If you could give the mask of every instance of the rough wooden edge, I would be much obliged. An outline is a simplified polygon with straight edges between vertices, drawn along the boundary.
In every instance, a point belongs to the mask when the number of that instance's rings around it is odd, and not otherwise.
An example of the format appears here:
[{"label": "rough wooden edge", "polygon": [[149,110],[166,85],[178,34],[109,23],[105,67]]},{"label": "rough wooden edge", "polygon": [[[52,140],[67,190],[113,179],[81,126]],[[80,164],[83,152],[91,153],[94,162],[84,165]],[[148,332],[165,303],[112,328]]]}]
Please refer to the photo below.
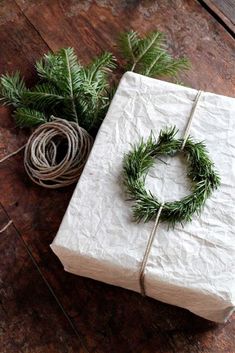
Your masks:
[{"label": "rough wooden edge", "polygon": [[207,11],[211,13],[211,14],[228,32],[234,39],[235,37],[235,26],[233,23],[212,0],[197,0],[202,6],[206,8]]}]

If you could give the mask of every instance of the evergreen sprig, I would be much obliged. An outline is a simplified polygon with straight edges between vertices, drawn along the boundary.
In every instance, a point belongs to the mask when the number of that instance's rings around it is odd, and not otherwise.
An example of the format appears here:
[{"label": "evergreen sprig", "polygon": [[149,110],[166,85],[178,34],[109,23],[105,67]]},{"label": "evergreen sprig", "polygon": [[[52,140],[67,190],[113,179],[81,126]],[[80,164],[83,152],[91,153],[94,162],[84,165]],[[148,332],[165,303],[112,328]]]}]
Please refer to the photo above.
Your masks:
[{"label": "evergreen sprig", "polygon": [[92,129],[97,126],[104,117],[108,106],[110,102],[110,87],[108,81],[108,74],[114,70],[116,66],[116,59],[111,53],[105,52],[101,56],[97,57],[92,61],[90,65],[82,69],[81,74],[82,81],[81,88],[79,96],[79,103],[83,111],[86,115],[86,119],[83,123],[83,127],[87,129]]},{"label": "evergreen sprig", "polygon": [[1,94],[0,101],[3,105],[12,105],[15,107],[20,106],[22,102],[22,97],[23,93],[27,91],[24,80],[20,77],[20,75],[19,71],[16,71],[15,73],[11,75],[7,73],[7,74],[1,76],[0,81],[0,90]]},{"label": "evergreen sprig", "polygon": [[[12,105],[17,109],[14,115],[18,124],[22,127],[31,127],[48,121],[50,115],[60,116],[65,119],[74,121],[90,132],[96,132],[106,113],[116,88],[116,84],[111,85],[109,79],[110,73],[116,68],[116,58],[110,53],[106,52],[92,60],[88,66],[83,66],[78,60],[73,48],[64,48],[55,53],[49,53],[44,55],[35,65],[40,82],[31,89],[27,88],[24,81],[19,72],[12,74],[2,75],[0,79],[0,100],[3,104]],[[137,32],[131,31],[122,35],[121,44],[122,51],[128,64],[128,68],[133,71],[148,75],[153,77],[164,74],[174,76],[182,69],[187,68],[187,61],[184,59],[175,60],[164,50],[164,43],[163,34],[159,32],[154,32],[141,39]]]},{"label": "evergreen sprig", "polygon": [[[176,139],[177,129],[173,127],[161,131],[157,142],[152,134],[145,143],[142,139],[139,144],[133,146],[133,150],[124,156],[123,171],[123,181],[128,195],[133,202],[134,200],[133,213],[134,220],[138,222],[142,221],[146,222],[155,219],[161,204],[159,200],[150,191],[145,189],[145,180],[150,167],[152,167],[156,158],[165,155],[173,156],[181,150],[183,139]],[[186,222],[191,221],[192,216],[195,212],[200,213],[207,199],[220,184],[220,178],[217,172],[214,168],[214,164],[210,159],[204,143],[202,142],[194,142],[190,136],[186,142],[183,152],[186,158],[188,165],[188,176],[192,182],[192,193],[179,200],[165,203],[160,216],[160,221],[166,221],[173,226],[178,222]]]},{"label": "evergreen sprig", "polygon": [[[58,103],[62,101],[60,95],[62,95],[63,107],[62,111],[65,117],[71,120],[74,120],[84,127],[89,130],[95,125],[97,118],[97,112],[103,105],[106,98],[107,98],[105,89],[108,86],[107,73],[111,71],[115,68],[115,59],[111,53],[104,53],[100,56],[93,59],[92,63],[86,67],[83,67],[78,61],[77,57],[74,52],[73,48],[68,48],[66,49],[61,49],[58,53],[45,55],[44,60],[41,60],[36,63],[36,68],[39,76],[50,83],[55,85],[58,90],[55,100]],[[54,92],[49,91],[50,93],[54,94]]]},{"label": "evergreen sprig", "polygon": [[115,68],[115,59],[111,53],[104,53],[100,56],[93,59],[92,63],[84,68],[78,61],[73,48],[61,49],[61,50],[55,54],[51,53],[46,54],[43,58],[36,62],[36,69],[38,74],[42,81],[30,90],[26,88],[24,81],[20,76],[19,71],[11,75],[8,74],[1,77],[1,99],[4,104],[12,104],[17,109],[14,115],[18,124],[22,127],[31,127],[46,122],[51,114],[62,116],[66,119],[75,121],[85,128],[89,131],[96,127],[104,116],[110,99],[109,94],[108,74]]},{"label": "evergreen sprig", "polygon": [[20,107],[22,108],[17,108],[14,113],[14,117],[16,122],[18,126],[23,127],[27,126],[28,127],[33,127],[44,123],[48,121],[48,120],[45,114],[36,110],[28,108]]},{"label": "evergreen sprig", "polygon": [[138,33],[134,31],[130,31],[121,35],[120,40],[120,46],[123,56],[126,61],[126,69],[148,76],[152,77],[161,76],[169,76],[174,77],[178,74],[180,70],[189,69],[189,61],[185,58],[175,59],[166,51],[166,47],[165,40],[163,33],[157,31],[150,33],[142,39]]},{"label": "evergreen sprig", "polygon": [[60,103],[64,102],[66,98],[60,90],[51,83],[42,83],[37,85],[30,91],[26,91],[22,93],[22,100],[25,106],[31,106],[39,110],[44,110],[46,106],[47,107],[50,107],[50,110],[57,106]]}]

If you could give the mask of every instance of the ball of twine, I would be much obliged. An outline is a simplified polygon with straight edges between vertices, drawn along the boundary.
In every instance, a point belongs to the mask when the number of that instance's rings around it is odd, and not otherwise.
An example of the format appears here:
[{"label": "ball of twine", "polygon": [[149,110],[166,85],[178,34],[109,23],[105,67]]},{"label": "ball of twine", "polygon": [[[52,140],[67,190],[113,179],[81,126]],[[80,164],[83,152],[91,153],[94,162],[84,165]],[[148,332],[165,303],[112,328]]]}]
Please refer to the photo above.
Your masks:
[{"label": "ball of twine", "polygon": [[59,118],[53,118],[52,121],[39,126],[30,137],[25,147],[24,161],[25,169],[31,180],[41,186],[48,188],[60,188],[71,184],[77,181],[87,160],[90,151],[92,146],[93,140],[87,131],[74,122],[70,122]]}]

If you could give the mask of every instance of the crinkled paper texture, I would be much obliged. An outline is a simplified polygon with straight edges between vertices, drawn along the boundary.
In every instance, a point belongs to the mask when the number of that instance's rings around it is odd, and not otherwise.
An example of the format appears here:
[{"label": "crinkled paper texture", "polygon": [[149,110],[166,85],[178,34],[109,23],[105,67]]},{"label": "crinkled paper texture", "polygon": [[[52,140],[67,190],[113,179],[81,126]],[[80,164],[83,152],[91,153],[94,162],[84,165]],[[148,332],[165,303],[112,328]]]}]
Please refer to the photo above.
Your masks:
[{"label": "crinkled paper texture", "polygon": [[[179,130],[178,137],[182,137],[197,93],[197,90],[127,72],[123,77],[104,121],[100,129],[84,171],[78,183],[57,235],[51,247],[63,264],[66,271],[91,278],[139,292],[139,273],[148,239],[154,222],[136,224],[132,220],[131,202],[126,200],[121,181],[123,157],[131,148],[130,144],[139,142],[141,137],[147,138],[152,130],[157,138],[161,129],[167,126],[176,125]],[[207,201],[201,216],[194,215],[192,222],[184,225],[177,224],[174,229],[169,229],[167,224],[160,224],[151,249],[146,268],[145,283],[147,295],[161,301],[185,308],[202,317],[218,322],[224,322],[233,311],[235,304],[235,147],[235,99],[204,92],[193,120],[190,134],[198,141],[204,140],[211,157],[221,177],[221,186]],[[186,176],[185,162],[179,157],[168,157],[165,164],[157,160],[155,166],[149,173],[146,184],[162,201],[176,200],[190,192],[190,186]]]}]

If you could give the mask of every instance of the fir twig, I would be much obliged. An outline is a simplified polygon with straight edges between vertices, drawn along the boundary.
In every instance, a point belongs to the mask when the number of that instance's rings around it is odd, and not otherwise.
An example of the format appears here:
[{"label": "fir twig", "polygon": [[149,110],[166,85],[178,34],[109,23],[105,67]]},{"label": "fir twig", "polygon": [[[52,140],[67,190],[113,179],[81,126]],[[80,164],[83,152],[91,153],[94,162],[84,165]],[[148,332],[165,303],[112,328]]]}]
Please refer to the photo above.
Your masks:
[{"label": "fir twig", "polygon": [[20,106],[22,102],[22,96],[27,90],[24,81],[20,76],[20,74],[18,71],[11,75],[9,74],[2,75],[0,79],[0,89],[1,93],[0,102],[5,105],[12,105],[15,107]]},{"label": "fir twig", "polygon": [[157,31],[153,32],[149,34],[142,39],[137,32],[131,31],[121,35],[120,40],[120,46],[123,56],[126,61],[128,70],[137,72],[144,75],[152,77],[160,76],[164,75],[174,77],[178,74],[180,70],[184,70],[189,68],[189,61],[185,58],[175,59],[166,51],[165,46],[165,41],[164,36],[161,32]]},{"label": "fir twig", "polygon": [[56,87],[50,83],[43,83],[35,86],[32,91],[27,91],[22,94],[22,100],[26,106],[29,106],[40,110],[44,110],[46,106],[51,108],[50,109],[54,108],[57,105],[66,99]]},{"label": "fir twig", "polygon": [[64,49],[61,49],[58,53],[54,54],[50,53],[45,55],[43,60],[39,60],[36,64],[36,68],[39,75],[44,79],[48,80],[50,83],[55,85],[60,91],[64,97],[66,97],[69,102],[66,105],[71,117],[70,120],[75,120],[78,124],[79,120],[78,113],[76,106],[76,96],[79,92],[80,87],[81,83],[81,76],[80,78],[81,67],[76,56],[73,48],[68,48]]},{"label": "fir twig", "polygon": [[104,112],[106,108],[110,101],[108,93],[109,84],[108,81],[108,75],[116,66],[116,59],[111,53],[105,52],[101,56],[97,57],[93,60],[91,64],[81,70],[81,79],[82,83],[80,88],[78,101],[82,108],[82,112],[85,118],[83,118],[83,126],[90,131],[93,127],[97,125],[102,115],[102,119],[104,116]]},{"label": "fir twig", "polygon": [[[73,48],[64,48],[55,53],[48,53],[40,60],[36,62],[36,69],[41,81],[32,89],[27,89],[23,80],[18,72],[12,75],[7,74],[0,77],[0,99],[3,104],[10,104],[17,108],[24,108],[17,111],[15,115],[17,122],[22,126],[33,126],[47,120],[45,116],[53,114],[68,120],[73,120],[90,132],[96,132],[106,113],[115,90],[110,84],[109,80],[109,74],[116,68],[116,58],[110,53],[104,53],[98,57],[94,58],[90,65],[83,67],[78,60]],[[184,69],[188,63],[183,59],[174,60],[166,52],[164,48],[163,37],[162,33],[158,32],[151,33],[144,38],[140,38],[136,32],[132,31],[122,35],[121,44],[122,49],[129,67],[137,72],[151,76],[164,74],[173,76],[177,74],[180,69]]]},{"label": "fir twig", "polygon": [[14,117],[16,122],[18,126],[23,127],[33,127],[44,123],[47,122],[47,118],[46,118],[45,114],[38,111],[32,109],[26,108],[20,107],[22,108],[17,108],[15,112],[14,113]]}]

